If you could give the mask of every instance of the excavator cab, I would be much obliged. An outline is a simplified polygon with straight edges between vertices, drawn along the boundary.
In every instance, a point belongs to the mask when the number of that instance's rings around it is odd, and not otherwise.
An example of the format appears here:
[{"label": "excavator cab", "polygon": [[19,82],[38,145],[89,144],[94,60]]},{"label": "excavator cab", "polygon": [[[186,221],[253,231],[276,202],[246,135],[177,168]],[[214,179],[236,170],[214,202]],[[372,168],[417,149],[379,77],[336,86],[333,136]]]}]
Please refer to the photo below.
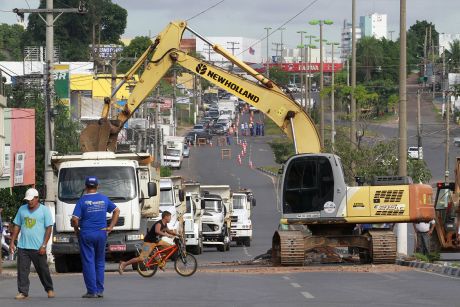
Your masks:
[{"label": "excavator cab", "polygon": [[436,235],[432,236],[432,240],[435,240],[434,248],[442,251],[457,250],[460,248],[457,241],[456,217],[458,210],[458,202],[454,201],[455,182],[448,183],[440,182],[437,185],[437,189],[435,201],[435,219],[436,223],[435,229]]},{"label": "excavator cab", "polygon": [[309,218],[314,219],[323,218],[329,218],[337,216],[338,205],[346,194],[346,188],[340,160],[337,156],[330,154],[303,154],[295,156],[288,160],[284,170],[284,181],[282,184],[282,209],[283,217],[292,220]]}]

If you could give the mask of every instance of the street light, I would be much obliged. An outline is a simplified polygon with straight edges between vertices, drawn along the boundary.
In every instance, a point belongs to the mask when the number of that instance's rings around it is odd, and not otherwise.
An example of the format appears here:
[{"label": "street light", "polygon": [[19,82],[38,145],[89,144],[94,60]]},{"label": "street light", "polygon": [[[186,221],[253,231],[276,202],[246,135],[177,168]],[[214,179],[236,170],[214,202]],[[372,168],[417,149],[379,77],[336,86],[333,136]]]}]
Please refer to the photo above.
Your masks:
[{"label": "street light", "polygon": [[[300,38],[301,38],[299,47],[300,51],[300,60],[302,67],[304,64],[304,53],[305,47],[303,42],[304,34],[307,32],[305,31],[297,31],[298,34],[300,34]],[[304,73],[300,72],[300,76],[301,78],[300,82],[301,96],[301,107],[305,107],[304,102],[304,81],[303,74]]]},{"label": "street light", "polygon": [[264,28],[267,32],[266,39],[266,57],[267,55],[266,64],[266,73],[268,80],[269,78],[269,62],[270,64],[269,57],[269,31],[273,28],[269,27],[266,27]]},{"label": "street light", "polygon": [[281,51],[280,62],[282,65],[283,61],[283,32],[286,28],[281,27],[277,29],[280,30],[281,45],[280,48],[281,46]]},{"label": "street light", "polygon": [[[320,27],[320,39],[319,37],[320,45],[320,90],[323,90],[324,77],[323,74],[323,24],[326,25],[332,25],[334,21],[328,20],[312,20],[308,23],[311,25],[319,25]],[[320,121],[321,147],[324,147],[324,105],[322,96],[320,94]]]},{"label": "street light", "polygon": [[331,46],[332,59],[331,88],[331,142],[332,152],[334,152],[335,136],[335,85],[335,79],[334,81],[335,75],[334,52],[334,46],[336,46],[340,44],[336,42],[330,42],[326,44]]},{"label": "street light", "polygon": [[317,37],[313,35],[306,35],[305,38],[309,39],[309,43],[307,46],[306,52],[308,53],[308,75],[306,70],[306,95],[305,112],[307,109],[307,105],[309,105],[311,101],[311,74],[311,47],[316,48],[316,46],[312,45],[312,39]]}]

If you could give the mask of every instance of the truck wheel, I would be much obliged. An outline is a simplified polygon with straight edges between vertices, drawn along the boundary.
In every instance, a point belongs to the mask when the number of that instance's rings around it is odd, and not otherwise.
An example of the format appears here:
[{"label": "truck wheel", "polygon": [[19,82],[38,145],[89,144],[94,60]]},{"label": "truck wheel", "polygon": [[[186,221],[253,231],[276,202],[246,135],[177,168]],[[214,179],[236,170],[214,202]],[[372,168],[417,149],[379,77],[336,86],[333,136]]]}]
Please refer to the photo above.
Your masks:
[{"label": "truck wheel", "polygon": [[229,251],[230,249],[230,242],[229,242],[224,245],[225,249],[225,251]]},{"label": "truck wheel", "polygon": [[190,252],[195,255],[199,255],[200,253],[200,246],[198,245],[194,246],[190,246]]},{"label": "truck wheel", "polygon": [[226,248],[225,244],[223,245],[217,245],[217,250],[221,252],[225,252]]},{"label": "truck wheel", "polygon": [[251,242],[250,238],[248,238],[244,240],[244,246],[249,247],[251,246]]},{"label": "truck wheel", "polygon": [[68,268],[66,256],[56,256],[55,259],[55,268],[57,273],[66,273],[70,270]]}]

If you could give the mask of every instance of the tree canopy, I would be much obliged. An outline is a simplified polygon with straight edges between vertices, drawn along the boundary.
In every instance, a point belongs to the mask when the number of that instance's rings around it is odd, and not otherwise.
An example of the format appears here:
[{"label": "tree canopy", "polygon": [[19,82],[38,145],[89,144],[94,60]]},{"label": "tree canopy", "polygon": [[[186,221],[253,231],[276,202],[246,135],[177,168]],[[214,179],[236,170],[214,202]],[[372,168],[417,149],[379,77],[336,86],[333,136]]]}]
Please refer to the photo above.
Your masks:
[{"label": "tree canopy", "polygon": [[[68,61],[82,61],[89,60],[90,52],[89,46],[93,40],[93,25],[100,25],[96,28],[100,30],[100,40],[101,44],[119,43],[120,37],[124,32],[126,25],[127,11],[123,8],[109,0],[90,0],[87,5],[88,13],[86,14],[64,13],[56,20],[54,29],[55,41],[55,46],[60,48],[61,60]],[[30,14],[27,29],[24,38],[24,45],[44,45],[46,40],[45,35],[45,24],[38,14]],[[62,0],[55,3],[55,8],[59,8],[78,7],[79,0]],[[39,8],[46,8],[45,1],[41,0]],[[98,32],[95,37],[99,37]]]}]

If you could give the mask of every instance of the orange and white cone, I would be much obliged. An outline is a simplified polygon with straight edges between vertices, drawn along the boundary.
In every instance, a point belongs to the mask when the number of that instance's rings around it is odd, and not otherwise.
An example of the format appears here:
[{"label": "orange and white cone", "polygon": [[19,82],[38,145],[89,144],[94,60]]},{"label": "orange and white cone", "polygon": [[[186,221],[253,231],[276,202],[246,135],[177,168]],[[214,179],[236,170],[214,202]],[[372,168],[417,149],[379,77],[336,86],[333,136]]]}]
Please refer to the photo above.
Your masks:
[{"label": "orange and white cone", "polygon": [[239,165],[243,165],[242,164],[241,156],[239,154],[237,158]]},{"label": "orange and white cone", "polygon": [[253,169],[253,165],[252,160],[249,160],[249,166],[252,170]]}]

